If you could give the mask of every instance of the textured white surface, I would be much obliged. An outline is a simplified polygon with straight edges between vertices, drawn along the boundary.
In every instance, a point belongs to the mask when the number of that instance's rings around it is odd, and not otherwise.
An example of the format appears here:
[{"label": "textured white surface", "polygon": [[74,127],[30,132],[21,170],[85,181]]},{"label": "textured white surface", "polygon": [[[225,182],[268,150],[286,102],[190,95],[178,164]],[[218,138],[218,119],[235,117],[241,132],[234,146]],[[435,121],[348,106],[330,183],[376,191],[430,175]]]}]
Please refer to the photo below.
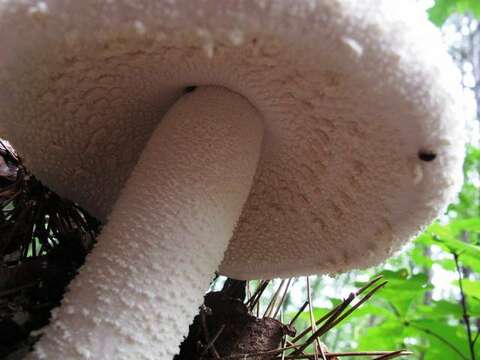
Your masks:
[{"label": "textured white surface", "polygon": [[[45,0],[0,0],[0,126],[36,174],[55,190],[76,201],[104,220],[116,206],[94,252],[89,257],[33,357],[68,359],[171,359],[213,272],[217,267],[236,223],[236,227],[220,271],[239,279],[342,271],[379,263],[439,214],[460,187],[463,150],[463,124],[459,101],[459,80],[433,26],[415,9],[414,0],[228,0]],[[217,102],[180,107],[202,93],[180,99],[160,125],[160,121],[188,85],[218,85],[244,96],[252,105],[225,90]],[[240,120],[254,120],[261,115],[265,131],[260,161],[248,201],[242,210],[259,145],[252,137],[261,132],[243,124],[233,138],[213,131],[234,130]],[[195,121],[215,114],[212,110],[232,114],[230,129],[196,123],[199,138],[192,139],[190,124],[178,133],[184,121]],[[420,149],[438,154],[432,163],[417,159]],[[171,127],[169,136],[156,136],[144,147],[155,128]],[[119,193],[128,177],[129,181],[118,202]],[[140,164],[130,177],[141,153]]]},{"label": "textured white surface", "polygon": [[252,106],[241,96],[219,88],[203,88],[186,95],[173,106],[151,138],[117,202],[106,226],[81,272],[73,281],[61,307],[55,310],[53,323],[47,328],[30,359],[141,359],[171,360],[177,351],[180,341],[187,333],[189,325],[202,302],[204,293],[217,270],[251,187],[260,152],[263,131],[261,118]]},{"label": "textured white surface", "polygon": [[[379,263],[441,212],[459,188],[463,150],[463,126],[457,75],[435,29],[409,0],[362,0],[272,1],[266,0],[200,1],[81,0],[13,1],[5,0],[0,3],[0,124],[35,173],[53,188],[105,219],[155,125],[187,85],[219,85],[246,96],[265,118],[266,132],[265,145],[256,181],[220,271],[237,278],[285,276],[319,272],[337,272]],[[421,148],[439,154],[433,162],[421,162],[416,155]]]}]

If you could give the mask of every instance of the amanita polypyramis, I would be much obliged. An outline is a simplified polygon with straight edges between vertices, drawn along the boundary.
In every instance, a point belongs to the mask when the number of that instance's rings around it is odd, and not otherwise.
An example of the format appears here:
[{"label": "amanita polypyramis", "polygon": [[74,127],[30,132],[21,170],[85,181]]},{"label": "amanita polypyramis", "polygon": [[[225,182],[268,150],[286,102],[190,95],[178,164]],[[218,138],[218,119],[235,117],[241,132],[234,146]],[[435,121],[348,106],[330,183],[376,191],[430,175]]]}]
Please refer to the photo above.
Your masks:
[{"label": "amanita polypyramis", "polygon": [[463,129],[457,73],[441,44],[440,37],[412,1],[370,0],[355,1],[191,0],[87,0],[5,1],[0,2],[0,125],[34,172],[53,189],[78,203],[106,222],[103,233],[30,358],[74,359],[172,359],[197,309],[215,271],[240,279],[280,277],[316,273],[335,273],[380,263],[440,213],[459,189],[463,148]]}]

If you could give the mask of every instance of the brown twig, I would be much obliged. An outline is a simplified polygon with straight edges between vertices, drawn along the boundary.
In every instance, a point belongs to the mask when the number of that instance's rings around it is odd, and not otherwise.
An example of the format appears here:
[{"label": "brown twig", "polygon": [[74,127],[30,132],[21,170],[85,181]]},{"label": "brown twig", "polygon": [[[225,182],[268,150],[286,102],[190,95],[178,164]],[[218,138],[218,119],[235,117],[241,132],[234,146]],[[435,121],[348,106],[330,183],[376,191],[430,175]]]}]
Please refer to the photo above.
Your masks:
[{"label": "brown twig", "polygon": [[213,348],[214,344],[217,340],[225,328],[225,324],[223,324],[215,335],[211,340],[206,346],[203,350],[200,356],[200,360],[201,359],[206,355],[210,348]]},{"label": "brown twig", "polygon": [[329,325],[320,336],[327,332],[332,328],[337,325],[347,317],[351,314],[364,303],[370,299],[373,295],[375,293],[382,288],[388,283],[388,281],[384,281],[375,287],[370,291],[357,303],[349,309],[342,315],[333,321]]},{"label": "brown twig", "polygon": [[268,305],[264,313],[263,317],[270,317],[277,299],[282,289],[285,282],[285,280],[281,280],[280,284],[275,292]]},{"label": "brown twig", "polygon": [[399,350],[397,351],[393,351],[393,352],[382,355],[375,358],[373,359],[376,360],[387,360],[396,358],[405,355],[404,350]]},{"label": "brown twig", "polygon": [[383,278],[383,275],[378,275],[363,286],[363,287],[356,291],[356,293],[355,293],[357,296],[360,295],[373,285],[379,281]]},{"label": "brown twig", "polygon": [[[295,349],[293,348],[299,347],[296,345],[286,347],[262,352],[251,353],[249,354],[237,354],[226,356],[221,358],[221,360],[248,359],[248,358],[266,356],[270,355],[275,356],[280,354],[285,351]],[[289,357],[285,357],[286,360]]]},{"label": "brown twig", "polygon": [[[334,316],[340,311],[341,307],[345,302],[344,300],[344,303],[338,305],[324,315],[318,320],[316,321],[316,325],[319,325],[331,317]],[[307,328],[303,331],[292,340],[293,342],[297,342],[298,341],[310,332],[310,328]],[[353,295],[351,294],[352,299],[350,300],[353,300]],[[350,299],[350,298],[351,297],[347,298]],[[308,301],[307,304],[308,306]]]},{"label": "brown twig", "polygon": [[216,360],[220,360],[221,358],[214,346],[214,341],[212,342],[210,338],[210,335],[206,319],[206,310],[204,305],[203,304],[200,310],[200,314],[201,324],[205,341],[207,344],[211,344],[208,348],[212,357]]},{"label": "brown twig", "polygon": [[255,291],[253,295],[246,303],[246,304],[249,308],[250,311],[252,311],[259,300],[260,300],[261,296],[265,290],[269,283],[269,279],[261,282]]},{"label": "brown twig", "polygon": [[293,353],[296,354],[300,351],[302,351],[315,341],[315,339],[323,335],[347,317],[365,302],[376,292],[381,288],[386,285],[387,281],[384,281],[371,290],[356,304],[342,315],[340,315],[347,306],[352,302],[356,295],[352,293],[348,299],[344,300],[341,307],[337,308],[341,311],[334,312],[331,317],[327,320],[325,324],[321,327],[299,348]]},{"label": "brown twig", "polygon": [[458,255],[456,252],[452,252],[455,263],[458,276],[459,286],[461,296],[460,303],[462,307],[464,323],[466,329],[469,348],[471,360],[475,360],[475,351],[474,346],[475,342],[474,342],[471,329],[470,318],[468,311],[467,301],[463,287],[463,280],[462,271],[458,261]]},{"label": "brown twig", "polygon": [[304,311],[308,304],[308,301],[306,301],[300,308],[296,314],[292,319],[289,324],[289,326],[293,325],[298,318],[302,313]]},{"label": "brown twig", "polygon": [[[307,287],[307,298],[309,305],[310,325],[312,334],[316,333],[316,326],[315,319],[313,311],[313,305],[311,293],[310,278],[309,276],[306,277]],[[326,360],[325,354],[321,345],[319,341],[318,336],[315,340],[314,355],[314,360],[318,360],[318,355],[319,349],[322,356],[322,360]]]},{"label": "brown twig", "polygon": [[[338,305],[331,310],[323,316],[318,320],[316,321],[316,325],[319,325],[326,320],[330,318],[333,314],[337,314],[339,311],[343,311],[343,307],[344,308],[353,301],[355,297],[361,294],[381,279],[384,277],[381,274],[370,281],[366,284],[354,294],[350,294],[350,295],[343,303]],[[308,327],[291,341],[296,342],[305,336],[309,331]],[[301,313],[308,304],[308,300],[302,307]],[[300,312],[296,314],[295,320],[300,314]],[[294,322],[292,320],[291,324]]]},{"label": "brown twig", "polygon": [[272,317],[273,318],[275,319],[280,311],[283,305],[287,295],[292,279],[293,278],[290,278],[287,283],[284,290],[281,298],[277,308]]}]

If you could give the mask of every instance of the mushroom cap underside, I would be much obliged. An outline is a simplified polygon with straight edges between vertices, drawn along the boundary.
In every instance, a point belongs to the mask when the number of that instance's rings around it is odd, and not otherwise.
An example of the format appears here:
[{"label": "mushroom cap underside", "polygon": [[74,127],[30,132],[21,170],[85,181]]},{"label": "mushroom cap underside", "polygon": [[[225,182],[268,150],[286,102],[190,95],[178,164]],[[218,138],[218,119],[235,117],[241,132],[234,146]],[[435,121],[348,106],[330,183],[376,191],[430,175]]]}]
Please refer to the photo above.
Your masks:
[{"label": "mushroom cap underside", "polygon": [[380,263],[437,216],[455,196],[462,181],[463,128],[458,75],[441,42],[440,36],[410,0],[400,2],[371,0],[358,2],[344,0],[306,1],[150,1],[77,1],[53,0],[45,1],[4,1],[0,6],[0,82],[0,125],[33,172],[49,186],[105,220],[149,137],[166,112],[188,86],[219,85],[245,96],[262,115],[265,129],[263,148],[254,184],[220,269],[222,273],[237,278],[269,278],[315,273],[335,273]]}]

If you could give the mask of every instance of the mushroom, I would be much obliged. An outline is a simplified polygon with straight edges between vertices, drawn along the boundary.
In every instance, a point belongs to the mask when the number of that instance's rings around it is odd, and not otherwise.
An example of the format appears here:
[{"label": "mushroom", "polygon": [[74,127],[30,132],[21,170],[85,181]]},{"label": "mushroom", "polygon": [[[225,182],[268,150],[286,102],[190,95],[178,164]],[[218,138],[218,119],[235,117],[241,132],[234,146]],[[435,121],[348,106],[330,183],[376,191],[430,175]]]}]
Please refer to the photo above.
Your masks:
[{"label": "mushroom", "polygon": [[463,131],[458,75],[441,42],[440,36],[412,1],[364,0],[268,1],[110,0],[5,0],[0,3],[0,126],[31,168],[48,186],[83,206],[106,223],[102,235],[38,343],[31,359],[172,359],[195,313],[215,271],[239,279],[286,277],[316,273],[337,273],[380,263],[437,216],[454,197],[462,181]]}]

